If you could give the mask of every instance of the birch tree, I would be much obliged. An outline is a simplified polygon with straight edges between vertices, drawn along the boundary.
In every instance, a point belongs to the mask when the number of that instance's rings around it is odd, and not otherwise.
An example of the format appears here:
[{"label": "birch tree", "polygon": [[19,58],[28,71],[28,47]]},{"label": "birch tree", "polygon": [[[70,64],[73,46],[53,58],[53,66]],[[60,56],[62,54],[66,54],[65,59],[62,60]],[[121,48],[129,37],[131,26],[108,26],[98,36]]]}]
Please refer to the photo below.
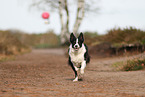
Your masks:
[{"label": "birch tree", "polygon": [[[62,45],[63,44],[68,41],[69,37],[68,39],[69,35],[69,17],[68,4],[67,0],[59,0],[59,12],[61,24],[61,34],[60,32],[61,40]],[[64,16],[62,11],[64,10],[65,11],[67,16],[66,21],[66,23],[64,23],[64,19],[63,16]]]},{"label": "birch tree", "polygon": [[77,12],[76,19],[73,30],[74,33],[77,33],[78,29],[79,29],[80,25],[81,24],[84,17],[84,11],[85,13],[84,8],[85,4],[84,0],[78,0],[78,3],[77,7],[78,5]]},{"label": "birch tree", "polygon": [[[89,12],[92,11],[93,8],[93,11],[96,11],[96,8],[98,11],[98,7],[95,6],[94,8],[94,5],[92,9],[92,5],[94,4],[96,4],[96,0],[93,1],[94,0],[75,0],[72,2],[77,2],[77,9],[76,13],[75,22],[73,28],[73,29],[71,32],[69,27],[70,21],[70,16],[69,5],[68,1],[70,0],[34,0],[32,6],[37,6],[37,8],[44,10],[44,9],[47,10],[45,9],[50,10],[57,10],[59,14],[60,18],[61,29],[60,36],[62,45],[63,44],[67,42],[68,42],[69,38],[69,34],[72,33],[70,32],[77,33],[81,24],[83,19],[84,19],[86,9],[88,13]],[[95,1],[95,3],[93,2]],[[51,7],[48,7],[49,6]],[[64,18],[65,17],[67,18]]]}]

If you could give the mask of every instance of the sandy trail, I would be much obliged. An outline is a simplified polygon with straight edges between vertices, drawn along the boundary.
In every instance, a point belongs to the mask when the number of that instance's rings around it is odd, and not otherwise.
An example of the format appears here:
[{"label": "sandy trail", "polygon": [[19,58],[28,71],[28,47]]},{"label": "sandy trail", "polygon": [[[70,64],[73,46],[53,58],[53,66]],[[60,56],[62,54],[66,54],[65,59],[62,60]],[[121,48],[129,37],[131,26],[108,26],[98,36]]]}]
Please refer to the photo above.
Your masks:
[{"label": "sandy trail", "polygon": [[[15,60],[6,62],[0,63],[0,97],[145,97],[145,70],[137,71],[126,72],[120,71],[114,71],[114,70],[111,64],[115,62],[122,61],[132,58],[134,57],[131,57],[104,58],[98,59],[92,56],[91,62],[87,67],[85,71],[85,73],[83,81],[76,82],[72,82],[72,81],[74,77],[73,71],[71,69],[67,64],[67,58],[64,54],[65,51],[62,49],[47,49],[43,50],[33,50],[31,53],[18,56],[17,56]],[[133,56],[136,57],[145,57],[145,54],[139,54],[141,55]]]}]

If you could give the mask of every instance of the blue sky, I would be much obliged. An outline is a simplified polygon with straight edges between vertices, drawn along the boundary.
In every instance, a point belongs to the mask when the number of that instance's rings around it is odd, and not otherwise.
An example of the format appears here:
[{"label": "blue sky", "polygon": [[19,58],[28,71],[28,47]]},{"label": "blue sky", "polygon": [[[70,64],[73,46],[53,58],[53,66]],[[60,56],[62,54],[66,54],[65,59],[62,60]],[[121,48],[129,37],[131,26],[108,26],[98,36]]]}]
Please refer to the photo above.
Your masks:
[{"label": "blue sky", "polygon": [[[145,0],[100,0],[96,5],[100,7],[100,9],[98,13],[96,14],[86,14],[86,15],[79,30],[80,32],[87,31],[97,32],[100,34],[104,34],[108,32],[106,31],[115,27],[122,27],[120,28],[132,26],[140,29],[145,30]],[[29,9],[31,2],[31,0],[0,0],[0,30],[15,29],[21,30],[28,33],[43,33],[51,29],[53,29],[58,35],[60,32],[60,23],[59,16],[58,14],[54,12],[50,12],[50,24],[45,24],[43,18],[42,20],[41,15],[43,11],[39,11],[35,10],[34,9],[30,10]],[[74,13],[71,13],[71,18],[70,31],[72,32],[73,23],[75,15]]]}]

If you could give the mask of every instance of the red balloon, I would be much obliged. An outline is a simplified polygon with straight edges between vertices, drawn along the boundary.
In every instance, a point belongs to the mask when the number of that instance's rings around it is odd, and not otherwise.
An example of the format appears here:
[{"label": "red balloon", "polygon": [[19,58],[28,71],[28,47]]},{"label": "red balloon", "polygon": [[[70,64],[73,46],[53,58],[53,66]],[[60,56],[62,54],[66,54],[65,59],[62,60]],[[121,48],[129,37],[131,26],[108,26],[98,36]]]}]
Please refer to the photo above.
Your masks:
[{"label": "red balloon", "polygon": [[50,15],[49,14],[48,12],[43,12],[42,15],[43,20],[44,19],[48,19]]}]

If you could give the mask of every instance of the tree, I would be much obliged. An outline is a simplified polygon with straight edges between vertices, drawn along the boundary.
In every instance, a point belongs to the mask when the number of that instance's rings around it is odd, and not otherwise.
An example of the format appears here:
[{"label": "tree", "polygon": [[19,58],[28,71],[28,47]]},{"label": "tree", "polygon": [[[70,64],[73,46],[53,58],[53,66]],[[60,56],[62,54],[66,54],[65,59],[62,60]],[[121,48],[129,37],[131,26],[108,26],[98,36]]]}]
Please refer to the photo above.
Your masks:
[{"label": "tree", "polygon": [[[45,10],[57,10],[59,13],[61,24],[61,31],[60,35],[61,39],[61,43],[63,44],[67,42],[68,42],[70,32],[71,32],[69,28],[70,20],[70,12],[68,6],[69,8],[69,4],[70,0],[34,0],[32,6],[37,6],[37,8]],[[96,0],[92,1],[94,0],[75,0],[72,2],[77,4],[77,6],[76,17],[73,29],[73,33],[77,33],[80,26],[85,15],[85,11],[88,12],[93,12],[98,10],[98,7],[94,6],[91,6],[95,4],[96,4]],[[50,7],[48,9],[48,6],[52,6]],[[67,18],[64,18],[65,17]]]}]

